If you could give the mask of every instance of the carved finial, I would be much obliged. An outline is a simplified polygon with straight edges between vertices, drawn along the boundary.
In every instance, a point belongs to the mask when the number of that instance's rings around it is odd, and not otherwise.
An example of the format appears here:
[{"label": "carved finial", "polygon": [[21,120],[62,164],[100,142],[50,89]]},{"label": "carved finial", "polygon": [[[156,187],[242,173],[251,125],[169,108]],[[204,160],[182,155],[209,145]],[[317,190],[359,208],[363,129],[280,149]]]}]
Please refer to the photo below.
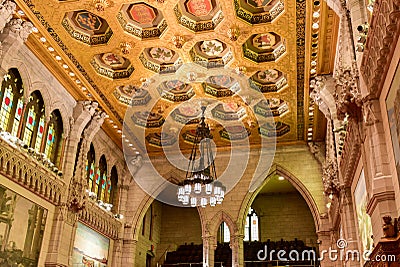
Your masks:
[{"label": "carved finial", "polygon": [[227,33],[230,40],[233,41],[237,41],[237,40],[240,35],[240,31],[238,27],[236,26],[232,26],[232,27],[228,29]]},{"label": "carved finial", "polygon": [[121,42],[119,45],[119,47],[121,51],[122,54],[126,55],[130,53],[130,51],[133,47],[132,43],[128,42]]},{"label": "carved finial", "polygon": [[172,37],[172,41],[176,48],[180,49],[180,47],[181,49],[184,43],[184,38],[182,36],[178,35],[175,35]]},{"label": "carved finial", "polygon": [[93,0],[93,3],[97,11],[102,12],[112,4],[113,3],[109,0]]}]

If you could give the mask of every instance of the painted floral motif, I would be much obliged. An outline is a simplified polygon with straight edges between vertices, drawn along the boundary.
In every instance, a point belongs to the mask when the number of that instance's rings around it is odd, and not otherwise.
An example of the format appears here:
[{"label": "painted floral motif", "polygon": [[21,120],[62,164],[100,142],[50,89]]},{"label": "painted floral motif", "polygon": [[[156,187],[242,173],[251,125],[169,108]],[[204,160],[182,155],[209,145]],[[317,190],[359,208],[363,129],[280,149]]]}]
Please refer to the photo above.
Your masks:
[{"label": "painted floral motif", "polygon": [[200,17],[208,15],[213,8],[212,4],[210,0],[189,0],[187,4],[187,11],[189,12],[195,16]]},{"label": "painted floral motif", "polygon": [[106,53],[102,55],[102,61],[107,65],[113,68],[123,67],[121,66],[124,64],[125,60],[124,58],[117,55],[113,53]]},{"label": "painted floral motif", "polygon": [[202,52],[209,56],[218,56],[224,49],[222,43],[216,40],[207,40],[202,43],[200,47]]},{"label": "painted floral motif", "polygon": [[172,80],[165,83],[165,84],[167,88],[173,90],[174,92],[178,92],[182,91],[186,88],[186,84],[184,82],[177,80]]},{"label": "painted floral motif", "polygon": [[253,39],[253,44],[256,48],[265,49],[271,49],[274,44],[275,46],[276,40],[275,36],[269,33],[264,33],[266,34],[260,34],[256,35]]},{"label": "painted floral motif", "polygon": [[257,74],[257,75],[260,80],[267,82],[273,82],[279,77],[279,73],[278,71],[273,69],[268,69],[270,70],[260,71]]},{"label": "painted floral motif", "polygon": [[169,62],[170,62],[175,53],[175,52],[166,48],[162,47],[155,47],[151,48],[150,52],[149,52],[152,58],[164,63]]},{"label": "painted floral motif", "polygon": [[149,24],[153,22],[153,21],[156,17],[156,15],[153,8],[145,4],[141,3],[137,4],[132,5],[130,12],[133,19],[139,23],[142,24]]},{"label": "painted floral motif", "polygon": [[102,19],[97,16],[89,12],[85,11],[85,12],[78,13],[76,18],[77,24],[77,25],[83,29],[92,31],[99,30],[102,24],[101,20]]},{"label": "painted floral motif", "polygon": [[224,75],[216,75],[218,76],[213,76],[209,77],[209,83],[210,83],[223,87],[229,87],[229,86],[232,82],[232,78],[228,76]]},{"label": "painted floral motif", "polygon": [[200,114],[200,110],[198,106],[191,104],[182,104],[178,109],[181,114],[188,117],[192,117],[196,116]]},{"label": "painted floral motif", "polygon": [[223,110],[226,112],[236,112],[240,107],[236,102],[230,101],[232,102],[223,103]]},{"label": "painted floral motif", "polygon": [[270,3],[272,1],[270,0],[247,0],[247,3],[257,8],[264,7]]}]

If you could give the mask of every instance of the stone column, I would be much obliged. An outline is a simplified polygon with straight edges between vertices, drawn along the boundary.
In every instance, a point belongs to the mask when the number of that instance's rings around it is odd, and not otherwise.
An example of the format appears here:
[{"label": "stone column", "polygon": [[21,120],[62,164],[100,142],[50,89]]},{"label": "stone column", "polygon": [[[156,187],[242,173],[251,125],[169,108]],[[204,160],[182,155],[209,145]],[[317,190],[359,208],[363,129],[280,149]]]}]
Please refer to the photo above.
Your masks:
[{"label": "stone column", "polygon": [[363,107],[364,115],[364,122],[366,129],[366,145],[369,149],[367,160],[368,170],[365,172],[367,180],[367,189],[369,183],[371,188],[367,208],[367,213],[371,216],[371,220],[373,229],[373,235],[375,244],[379,241],[382,236],[381,224],[383,216],[392,214],[396,214],[396,209],[395,196],[393,182],[393,178],[389,164],[388,151],[382,119],[381,113],[380,104],[378,99],[370,99],[365,102]]},{"label": "stone column", "polygon": [[215,250],[217,245],[216,238],[215,236],[204,236],[202,237],[203,241],[203,267],[213,267],[214,265],[214,258]]},{"label": "stone column", "polygon": [[243,243],[244,235],[236,234],[235,235],[231,235],[230,240],[230,247],[232,251],[232,267],[244,266],[244,248]]},{"label": "stone column", "polygon": [[357,223],[355,219],[354,209],[351,192],[351,187],[343,187],[340,192],[341,198],[341,221],[343,232],[343,236],[346,241],[344,247],[344,253],[351,250],[360,252],[359,256],[359,260],[351,260],[352,255],[349,255],[350,258],[346,261],[346,266],[355,266],[359,267],[362,256],[362,251],[358,247],[358,234],[356,230],[357,228]]},{"label": "stone column", "polygon": [[48,253],[47,254],[45,264],[46,267],[64,267],[68,266],[68,254],[61,253],[60,249],[62,245],[62,239],[66,234],[64,229],[66,217],[66,207],[58,206],[60,207],[56,207],[54,217],[50,227],[52,227],[50,236]]},{"label": "stone column", "polygon": [[329,251],[333,250],[331,249],[336,249],[336,247],[332,247],[331,236],[331,231],[326,229],[317,232],[318,240],[317,242],[319,246],[319,254],[321,255],[317,255],[317,257],[321,256],[320,262],[321,266],[326,267],[332,267],[336,266],[335,262],[330,259],[329,255]]}]

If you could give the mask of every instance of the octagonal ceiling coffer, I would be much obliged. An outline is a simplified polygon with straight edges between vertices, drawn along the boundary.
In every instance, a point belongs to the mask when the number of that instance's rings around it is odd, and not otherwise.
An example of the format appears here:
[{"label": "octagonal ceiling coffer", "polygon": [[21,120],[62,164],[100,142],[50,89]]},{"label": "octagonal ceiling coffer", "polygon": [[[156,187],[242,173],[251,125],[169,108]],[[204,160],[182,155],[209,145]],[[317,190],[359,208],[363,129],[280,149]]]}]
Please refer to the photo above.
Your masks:
[{"label": "octagonal ceiling coffer", "polygon": [[281,117],[288,113],[289,111],[289,107],[287,102],[281,99],[275,98],[271,98],[264,100],[260,100],[254,107],[254,112],[264,117]]},{"label": "octagonal ceiling coffer", "polygon": [[223,67],[227,65],[233,58],[233,54],[228,46],[223,42],[216,39],[206,40],[197,42],[192,48],[189,53],[190,53],[191,58],[195,63],[207,68],[212,68]]},{"label": "octagonal ceiling coffer", "polygon": [[216,0],[180,0],[174,8],[174,12],[176,17],[179,24],[192,31],[197,32],[214,30],[223,19],[224,18],[223,13],[221,9]]},{"label": "octagonal ceiling coffer", "polygon": [[128,4],[124,4],[119,12],[118,11],[117,19],[124,31],[140,39],[159,38],[167,28],[167,23],[162,14],[160,10],[146,3],[142,2],[138,2],[136,3]]},{"label": "octagonal ceiling coffer", "polygon": [[217,97],[226,97],[231,96],[240,90],[240,88],[239,84],[236,80],[229,76],[225,75],[215,75],[217,76],[213,76],[207,77],[206,81],[202,83],[202,85],[204,92],[210,95]]},{"label": "octagonal ceiling coffer", "polygon": [[284,12],[285,7],[284,6],[284,0],[234,0],[234,6],[235,12],[237,17],[251,24],[258,24],[272,22],[280,15]]},{"label": "octagonal ceiling coffer", "polygon": [[282,37],[275,33],[271,32],[266,32],[268,33],[255,34],[250,37],[242,46],[244,55],[244,57],[258,63],[266,62],[275,61],[283,55],[286,51],[286,46],[285,41]]},{"label": "octagonal ceiling coffer", "polygon": [[275,92],[279,92],[285,88],[286,88],[288,83],[286,75],[280,71],[275,69],[269,69],[262,71],[258,71],[249,78],[249,84],[251,88],[259,91],[263,93]]},{"label": "octagonal ceiling coffer", "polygon": [[173,102],[179,102],[186,101],[193,97],[195,94],[194,90],[193,90],[192,86],[179,80],[171,80],[169,81],[165,81],[160,84],[157,88],[162,98],[169,100]]},{"label": "octagonal ceiling coffer", "polygon": [[71,37],[81,42],[92,46],[96,45],[107,44],[113,33],[106,20],[88,11],[84,10],[80,10],[66,13],[62,21],[62,25]]},{"label": "octagonal ceiling coffer", "polygon": [[101,53],[103,54],[98,54],[93,57],[90,63],[97,73],[102,76],[112,79],[116,79],[127,78],[131,75],[134,70],[134,68],[129,60],[123,57],[113,53]]},{"label": "octagonal ceiling coffer", "polygon": [[150,70],[160,74],[175,73],[179,67],[183,64],[183,61],[175,51],[164,47],[148,47],[150,48],[145,48],[142,52],[139,57],[144,67]]}]

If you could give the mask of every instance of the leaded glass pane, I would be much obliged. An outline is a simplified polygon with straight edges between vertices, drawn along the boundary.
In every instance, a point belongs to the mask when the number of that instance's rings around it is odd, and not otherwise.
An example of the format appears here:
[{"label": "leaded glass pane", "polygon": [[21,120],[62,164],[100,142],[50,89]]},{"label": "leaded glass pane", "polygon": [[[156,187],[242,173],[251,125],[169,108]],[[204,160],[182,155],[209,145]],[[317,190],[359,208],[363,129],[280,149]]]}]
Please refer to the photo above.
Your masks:
[{"label": "leaded glass pane", "polygon": [[7,130],[7,128],[11,115],[11,110],[12,108],[14,95],[12,91],[12,87],[10,86],[8,86],[5,90],[4,95],[2,101],[0,113],[0,128],[4,130]]},{"label": "leaded glass pane", "polygon": [[36,151],[40,151],[42,140],[44,132],[44,117],[43,115],[40,119],[39,123],[38,132],[37,130],[37,135],[35,143],[35,149]]},{"label": "leaded glass pane", "polygon": [[49,158],[51,157],[52,150],[53,152],[53,147],[55,138],[55,134],[54,123],[51,123],[48,128],[48,132],[46,142],[45,153],[48,159]]},{"label": "leaded glass pane", "polygon": [[31,144],[32,136],[36,122],[36,114],[33,104],[29,109],[28,111],[26,123],[25,130],[23,137],[23,142],[28,145],[30,145]]},{"label": "leaded glass pane", "polygon": [[17,136],[22,114],[23,107],[23,103],[22,98],[19,98],[17,104],[16,110],[15,112],[14,121],[11,134],[14,136]]}]

